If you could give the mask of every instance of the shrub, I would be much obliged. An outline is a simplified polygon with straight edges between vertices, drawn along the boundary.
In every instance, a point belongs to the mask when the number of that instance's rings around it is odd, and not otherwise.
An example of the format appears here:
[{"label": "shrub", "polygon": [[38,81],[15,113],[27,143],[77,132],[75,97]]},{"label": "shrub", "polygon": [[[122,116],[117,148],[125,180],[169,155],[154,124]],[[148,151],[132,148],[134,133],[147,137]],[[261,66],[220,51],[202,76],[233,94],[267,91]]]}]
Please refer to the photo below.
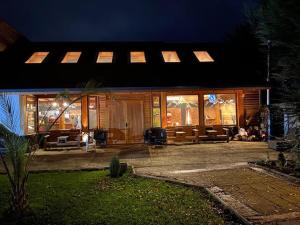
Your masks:
[{"label": "shrub", "polygon": [[119,159],[115,156],[114,156],[111,161],[110,166],[110,176],[113,178],[119,177],[120,173],[120,163]]},{"label": "shrub", "polygon": [[286,159],[283,153],[281,151],[278,155],[278,160],[277,158],[280,169],[281,168],[283,168],[284,167],[286,163]]},{"label": "shrub", "polygon": [[126,174],[126,172],[128,168],[127,163],[120,163],[120,174],[118,175],[122,176],[125,172]]}]

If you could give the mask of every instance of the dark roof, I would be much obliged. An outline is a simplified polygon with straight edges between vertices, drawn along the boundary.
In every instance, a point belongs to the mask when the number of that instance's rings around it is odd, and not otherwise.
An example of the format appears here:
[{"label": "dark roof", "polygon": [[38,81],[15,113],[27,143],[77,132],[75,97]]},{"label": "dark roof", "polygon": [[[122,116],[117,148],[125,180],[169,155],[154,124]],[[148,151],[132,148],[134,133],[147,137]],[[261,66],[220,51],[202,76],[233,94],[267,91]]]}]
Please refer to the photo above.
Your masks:
[{"label": "dark roof", "polygon": [[[16,46],[7,51],[4,56],[0,57],[1,75],[0,89],[24,89],[75,88],[92,79],[100,83],[102,87],[173,87],[177,86],[186,87],[192,86],[202,88],[258,87],[266,87],[265,76],[259,73],[252,65],[250,60],[244,60],[236,51],[232,51],[230,47],[223,44],[210,44],[196,43],[192,44],[172,43],[72,43],[29,43]],[[50,51],[43,63],[39,64],[25,64],[25,62],[33,53],[39,51]],[[96,64],[97,55],[99,51],[114,51],[114,61],[110,64]],[[147,64],[131,64],[129,60],[130,51],[139,51],[145,51]],[[60,64],[61,60],[68,51],[78,51],[82,52],[78,63],[72,64]],[[173,50],[177,52],[181,61],[180,63],[165,63],[160,52],[164,50]],[[192,52],[197,50],[202,51],[207,51],[215,61],[211,63],[200,63]]]}]

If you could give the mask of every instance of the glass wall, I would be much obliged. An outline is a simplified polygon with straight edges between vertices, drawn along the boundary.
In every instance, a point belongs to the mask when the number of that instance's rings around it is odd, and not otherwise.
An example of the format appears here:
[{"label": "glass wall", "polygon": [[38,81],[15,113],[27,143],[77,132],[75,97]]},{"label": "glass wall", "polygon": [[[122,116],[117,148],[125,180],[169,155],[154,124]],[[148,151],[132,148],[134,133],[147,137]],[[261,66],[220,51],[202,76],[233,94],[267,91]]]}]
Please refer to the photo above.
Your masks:
[{"label": "glass wall", "polygon": [[152,126],[155,127],[161,127],[161,118],[160,101],[160,97],[158,96],[154,96],[152,100],[152,110],[153,108],[152,116],[153,114],[152,119]]},{"label": "glass wall", "polygon": [[81,99],[74,103],[71,102],[74,100],[67,98],[58,99],[54,98],[38,98],[38,108],[39,130],[44,132],[50,126],[54,123],[51,129],[53,130],[60,129],[81,129]]},{"label": "glass wall", "polygon": [[178,95],[174,96],[167,96],[167,126],[186,126],[199,125],[199,116],[198,99],[198,95]]},{"label": "glass wall", "polygon": [[35,97],[26,96],[26,115],[25,132],[26,134],[30,134],[35,133],[36,129],[36,101]]},{"label": "glass wall", "polygon": [[206,94],[208,95],[204,95],[204,116],[205,124],[206,126],[213,125],[236,125],[237,121],[236,114],[236,95],[234,94]]},{"label": "glass wall", "polygon": [[89,129],[96,129],[98,127],[97,124],[97,97],[90,97],[88,98],[89,104]]}]

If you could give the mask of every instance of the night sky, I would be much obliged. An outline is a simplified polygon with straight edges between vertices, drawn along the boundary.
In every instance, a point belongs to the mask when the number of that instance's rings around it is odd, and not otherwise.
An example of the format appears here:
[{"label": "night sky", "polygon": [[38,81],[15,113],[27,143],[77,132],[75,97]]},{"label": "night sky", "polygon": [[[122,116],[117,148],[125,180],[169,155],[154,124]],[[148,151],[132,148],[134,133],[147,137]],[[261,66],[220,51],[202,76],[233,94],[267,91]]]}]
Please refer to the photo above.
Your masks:
[{"label": "night sky", "polygon": [[159,41],[182,42],[211,42],[222,41],[236,26],[244,21],[244,9],[245,5],[251,5],[255,0],[165,0],[94,0],[21,0],[1,0],[0,15],[6,22],[10,24],[32,41]]}]

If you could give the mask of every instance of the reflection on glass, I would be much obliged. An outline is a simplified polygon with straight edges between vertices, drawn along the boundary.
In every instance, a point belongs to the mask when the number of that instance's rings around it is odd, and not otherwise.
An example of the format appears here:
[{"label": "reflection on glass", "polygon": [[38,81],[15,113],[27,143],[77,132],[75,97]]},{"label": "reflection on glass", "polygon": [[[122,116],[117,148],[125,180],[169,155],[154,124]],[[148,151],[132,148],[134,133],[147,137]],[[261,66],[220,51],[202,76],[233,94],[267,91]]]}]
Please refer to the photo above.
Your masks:
[{"label": "reflection on glass", "polygon": [[199,123],[199,118],[198,99],[198,95],[182,95],[180,96],[167,96],[167,126],[187,126],[198,125]]},{"label": "reflection on glass", "polygon": [[205,125],[236,125],[236,98],[235,94],[206,94],[208,95],[204,95],[204,113]]},{"label": "reflection on glass", "polygon": [[96,129],[97,127],[97,97],[89,97],[89,129]]},{"label": "reflection on glass", "polygon": [[72,99],[66,99],[60,98],[62,99],[50,98],[38,98],[38,107],[39,129],[41,131],[46,131],[53,123],[52,130],[65,129],[81,129],[81,102],[80,100],[72,104]]},{"label": "reflection on glass", "polygon": [[34,97],[26,97],[26,133],[29,134],[35,133],[36,121],[36,101]]}]

